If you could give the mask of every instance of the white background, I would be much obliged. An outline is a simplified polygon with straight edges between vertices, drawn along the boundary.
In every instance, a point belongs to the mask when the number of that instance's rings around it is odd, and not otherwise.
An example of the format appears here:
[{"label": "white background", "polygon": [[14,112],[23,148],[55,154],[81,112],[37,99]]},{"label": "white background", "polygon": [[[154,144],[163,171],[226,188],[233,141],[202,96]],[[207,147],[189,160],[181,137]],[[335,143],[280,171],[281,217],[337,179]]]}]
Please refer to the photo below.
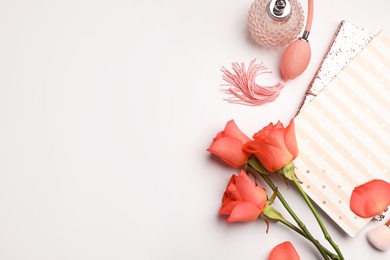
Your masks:
[{"label": "white background", "polygon": [[[286,124],[295,115],[306,88],[314,74],[339,23],[344,19],[373,32],[383,29],[390,33],[389,1],[384,0],[361,1],[332,0],[315,2],[315,12],[310,40],[312,48],[312,61],[304,75],[288,83],[278,99],[272,103],[256,107],[228,104],[220,87],[222,82],[220,68],[236,61],[250,62],[254,58],[264,62],[275,73],[265,77],[265,81],[276,83],[279,79],[278,64],[282,49],[266,50],[253,44],[248,36],[246,18],[252,0],[200,0],[194,1],[164,0],[123,1],[81,0],[58,1],[52,0],[0,0],[0,260],[115,259],[168,260],[197,259],[266,259],[273,246],[287,240],[292,241],[303,260],[320,259],[312,245],[280,224],[273,222],[267,235],[265,222],[225,224],[225,218],[217,215],[228,179],[236,172],[205,152],[216,133],[221,130],[229,119],[234,119],[239,127],[250,136],[267,124],[279,120]],[[349,237],[320,211],[329,231],[347,259],[389,259],[390,254],[376,251],[367,242],[365,236],[367,231],[382,224],[372,222],[353,239]],[[315,236],[324,241],[315,222],[293,188],[287,189],[280,183],[282,191]]]}]

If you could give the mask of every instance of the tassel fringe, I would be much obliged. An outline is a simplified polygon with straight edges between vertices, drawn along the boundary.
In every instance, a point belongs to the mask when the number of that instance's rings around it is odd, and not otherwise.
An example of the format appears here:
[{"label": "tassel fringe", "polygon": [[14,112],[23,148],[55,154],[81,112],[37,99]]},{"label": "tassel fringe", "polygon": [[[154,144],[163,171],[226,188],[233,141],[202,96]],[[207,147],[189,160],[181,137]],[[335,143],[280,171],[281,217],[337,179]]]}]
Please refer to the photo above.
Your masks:
[{"label": "tassel fringe", "polygon": [[261,86],[256,84],[255,80],[257,76],[265,73],[272,73],[263,64],[263,62],[257,65],[255,59],[251,61],[247,70],[244,63],[239,64],[238,62],[232,63],[233,72],[228,71],[224,66],[221,70],[223,73],[223,80],[227,82],[227,84],[221,84],[221,86],[226,86],[230,87],[225,91],[229,94],[234,95],[226,99],[225,100],[231,103],[255,106],[263,104],[275,100],[278,96],[281,89],[285,86],[285,81],[283,80],[276,85],[272,86]]}]

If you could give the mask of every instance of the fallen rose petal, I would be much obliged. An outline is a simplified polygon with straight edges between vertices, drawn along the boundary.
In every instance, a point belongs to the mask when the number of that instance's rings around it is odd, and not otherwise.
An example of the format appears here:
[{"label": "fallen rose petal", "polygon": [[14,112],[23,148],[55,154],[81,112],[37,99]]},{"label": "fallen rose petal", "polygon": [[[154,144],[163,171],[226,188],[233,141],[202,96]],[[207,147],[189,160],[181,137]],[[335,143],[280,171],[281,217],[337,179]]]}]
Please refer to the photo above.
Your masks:
[{"label": "fallen rose petal", "polygon": [[373,217],[381,213],[389,206],[390,202],[390,183],[383,180],[375,179],[354,188],[350,200],[350,209],[358,216],[364,218],[368,218]]},{"label": "fallen rose petal", "polygon": [[300,260],[300,258],[296,250],[290,241],[286,241],[274,247],[270,253],[268,260]]}]

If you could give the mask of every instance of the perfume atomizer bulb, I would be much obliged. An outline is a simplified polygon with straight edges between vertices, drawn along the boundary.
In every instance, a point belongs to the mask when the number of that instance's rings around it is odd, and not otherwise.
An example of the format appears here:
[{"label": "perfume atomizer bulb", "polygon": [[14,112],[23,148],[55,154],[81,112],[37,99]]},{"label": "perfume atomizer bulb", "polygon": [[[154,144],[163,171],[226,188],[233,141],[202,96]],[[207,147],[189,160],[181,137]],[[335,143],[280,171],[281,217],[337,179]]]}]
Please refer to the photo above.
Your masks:
[{"label": "perfume atomizer bulb", "polygon": [[377,249],[381,251],[387,251],[390,247],[390,218],[385,224],[371,230],[366,234],[367,239],[372,246]]}]

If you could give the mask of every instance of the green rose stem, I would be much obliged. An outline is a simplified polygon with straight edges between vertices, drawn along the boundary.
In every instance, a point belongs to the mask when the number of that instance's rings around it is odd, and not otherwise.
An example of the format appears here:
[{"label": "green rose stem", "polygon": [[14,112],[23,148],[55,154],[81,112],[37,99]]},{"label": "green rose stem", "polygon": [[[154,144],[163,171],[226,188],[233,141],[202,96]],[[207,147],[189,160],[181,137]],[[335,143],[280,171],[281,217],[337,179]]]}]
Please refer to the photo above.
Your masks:
[{"label": "green rose stem", "polygon": [[[291,228],[295,231],[302,235],[314,244],[324,258],[324,259],[328,259],[328,256],[319,242],[319,241],[314,238],[309,231],[306,226],[299,218],[291,208],[282,195],[278,190],[277,192],[277,196],[278,198],[289,213],[296,222],[303,232],[301,232],[303,233],[296,231],[300,229]],[[268,176],[264,174],[260,174],[263,179],[265,180],[272,190],[276,190],[276,187]],[[283,221],[281,222],[286,225]],[[287,225],[287,226],[292,227],[288,225]]]},{"label": "green rose stem", "polygon": [[[300,229],[288,221],[284,219],[280,219],[277,221],[279,221],[283,224],[296,232],[310,241],[310,239],[308,235]],[[327,255],[328,256],[333,260],[340,260],[339,256],[335,254],[334,254],[327,249],[321,245],[320,245]],[[326,259],[328,258],[327,256]]]},{"label": "green rose stem", "polygon": [[293,181],[295,185],[298,189],[301,195],[304,199],[307,204],[314,215],[323,233],[325,238],[331,245],[335,250],[339,256],[340,258],[340,260],[344,260],[344,258],[338,246],[335,244],[327,230],[320,217],[310,200],[307,195],[302,188],[300,184],[296,178],[294,178]]},{"label": "green rose stem", "polygon": [[[302,229],[303,233],[299,229],[292,225],[293,227],[283,222],[282,223],[291,228],[306,238],[314,244],[324,258],[324,259],[328,259],[328,255],[324,250],[323,246],[313,237],[303,222],[299,218],[291,208],[282,195],[279,191],[277,191],[277,196],[285,208],[289,213],[301,229]],[[276,186],[274,184],[271,180],[266,173],[266,171],[261,164],[257,159],[252,157],[252,158],[248,160],[247,165],[250,169],[253,169],[259,173],[262,178],[263,178],[273,191],[277,190]],[[333,257],[335,256],[331,253],[331,259],[339,259]],[[328,250],[325,251],[329,252]]]},{"label": "green rose stem", "polygon": [[278,171],[278,173],[283,175],[286,178],[292,181],[298,189],[299,192],[312,212],[316,219],[323,233],[325,238],[331,245],[335,250],[339,256],[340,260],[344,260],[344,258],[339,248],[334,242],[331,237],[322,221],[322,220],[316,210],[305,192],[302,188],[302,187],[295,174],[294,166],[293,162],[290,162],[290,163]]}]

